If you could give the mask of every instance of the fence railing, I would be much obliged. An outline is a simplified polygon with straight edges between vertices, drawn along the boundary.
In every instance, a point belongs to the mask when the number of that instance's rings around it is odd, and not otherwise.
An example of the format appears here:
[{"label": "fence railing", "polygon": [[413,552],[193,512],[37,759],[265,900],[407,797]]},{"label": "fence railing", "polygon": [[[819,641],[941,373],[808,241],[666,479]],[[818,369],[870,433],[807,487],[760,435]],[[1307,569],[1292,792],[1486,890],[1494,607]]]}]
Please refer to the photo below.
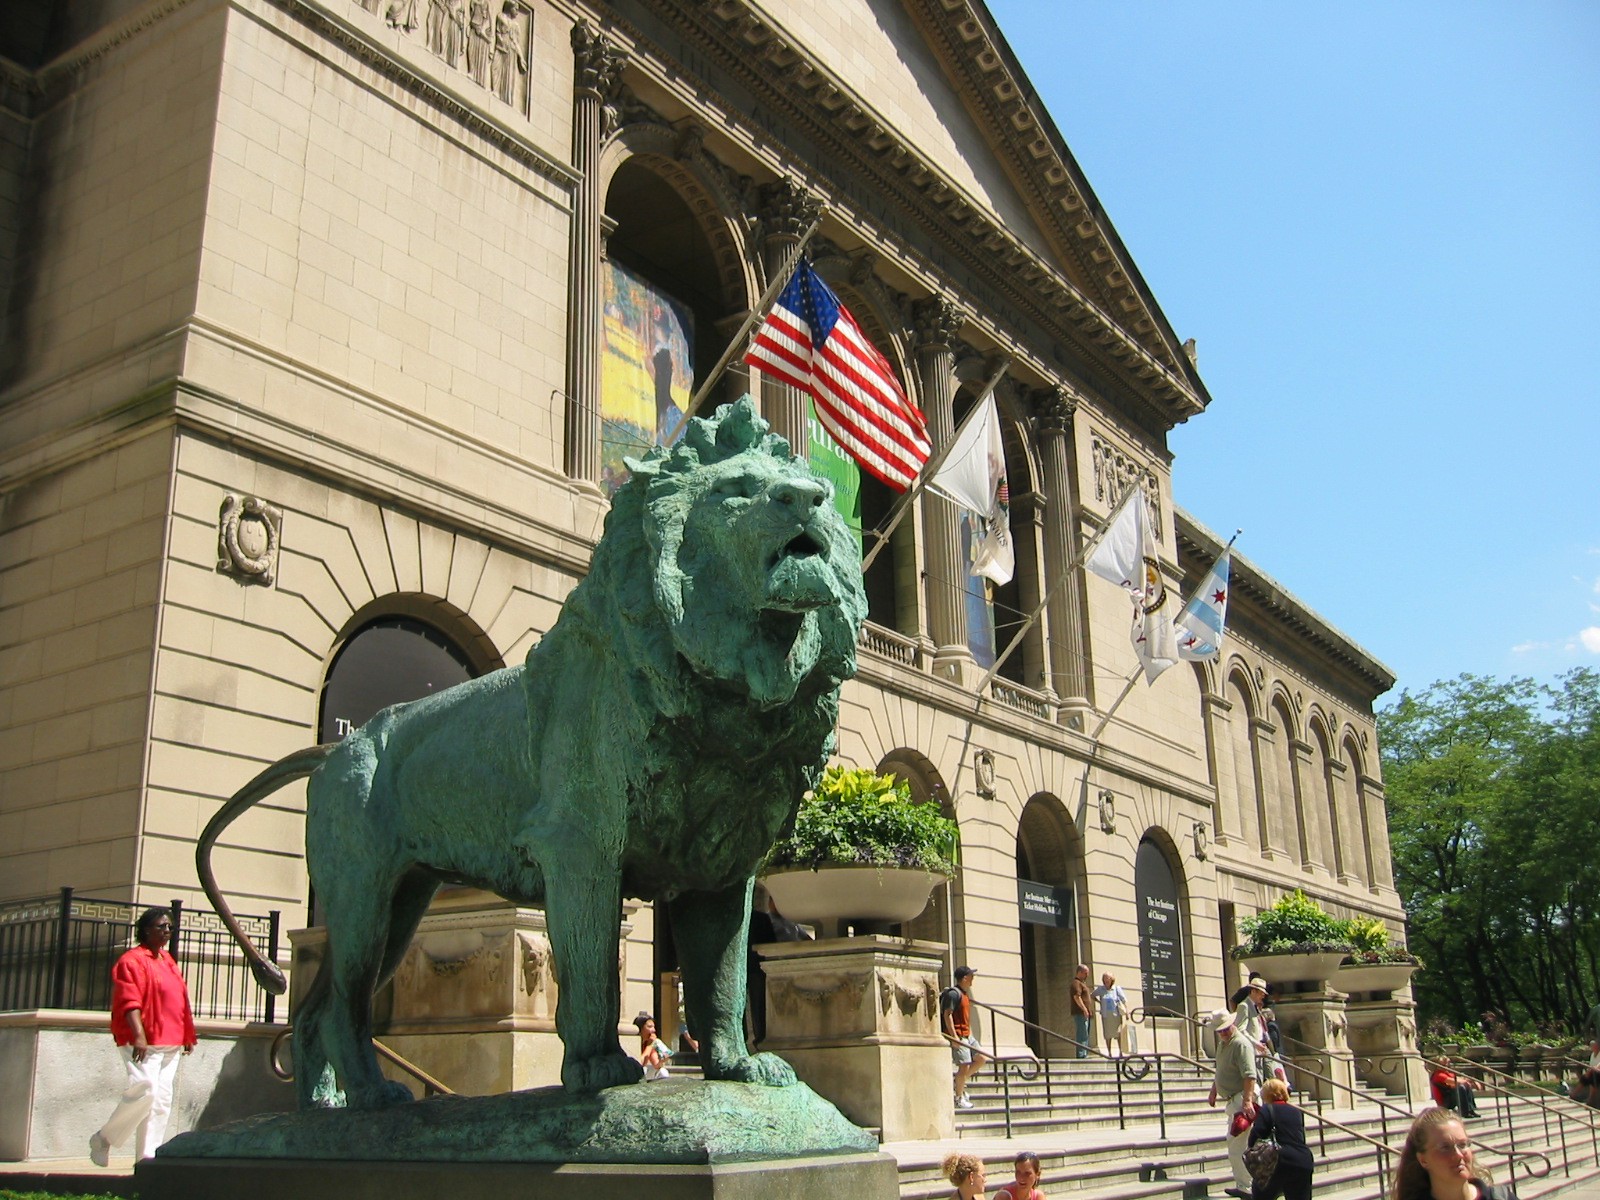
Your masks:
[{"label": "fence railing", "polygon": [[[0,903],[0,1012],[46,1008],[103,1011],[110,1010],[110,968],[118,957],[135,944],[134,922],[149,905],[77,896],[72,888],[63,887],[58,896]],[[185,910],[180,900],[171,902],[173,934],[168,946],[186,979],[194,1015],[201,1019],[275,1021],[276,998],[259,988],[235,942],[214,913]],[[280,913],[275,910],[263,916],[238,916],[241,925],[275,962],[279,949]]]}]

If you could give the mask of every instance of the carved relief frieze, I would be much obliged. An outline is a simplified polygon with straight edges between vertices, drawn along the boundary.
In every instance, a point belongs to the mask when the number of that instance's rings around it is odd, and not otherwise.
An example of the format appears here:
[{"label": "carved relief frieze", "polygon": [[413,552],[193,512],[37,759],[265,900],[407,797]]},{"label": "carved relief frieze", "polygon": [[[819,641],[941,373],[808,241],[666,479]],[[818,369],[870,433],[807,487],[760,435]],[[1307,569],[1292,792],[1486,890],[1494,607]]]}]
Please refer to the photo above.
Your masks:
[{"label": "carved relief frieze", "polygon": [[867,975],[842,975],[825,984],[810,986],[785,978],[769,979],[768,994],[771,1007],[782,1016],[792,1017],[805,1008],[816,1010],[841,1004],[846,1011],[853,1012],[858,1008],[869,984]]},{"label": "carved relief frieze", "polygon": [[522,0],[350,0],[353,4],[378,17],[395,33],[417,40],[448,67],[527,118],[531,101],[530,80],[534,9]]},{"label": "carved relief frieze", "polygon": [[1163,536],[1164,517],[1159,478],[1147,464],[1120,449],[1109,440],[1097,433],[1090,439],[1096,501],[1108,508],[1117,503],[1130,487],[1138,486],[1143,489],[1149,504],[1156,537]]},{"label": "carved relief frieze", "polygon": [[259,497],[230,494],[225,496],[220,509],[218,532],[218,570],[238,577],[244,582],[269,586],[274,582],[279,554],[283,516],[282,510]]}]

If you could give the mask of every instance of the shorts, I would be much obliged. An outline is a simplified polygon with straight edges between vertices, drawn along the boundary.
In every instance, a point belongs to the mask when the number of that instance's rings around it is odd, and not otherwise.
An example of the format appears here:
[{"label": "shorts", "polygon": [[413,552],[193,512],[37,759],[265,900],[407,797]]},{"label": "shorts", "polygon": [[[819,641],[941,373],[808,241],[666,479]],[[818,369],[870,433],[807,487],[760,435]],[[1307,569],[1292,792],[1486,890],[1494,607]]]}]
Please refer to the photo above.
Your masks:
[{"label": "shorts", "polygon": [[969,1034],[966,1038],[952,1044],[952,1053],[954,1064],[958,1066],[966,1065],[972,1062],[975,1054],[982,1056],[981,1044],[975,1036]]}]

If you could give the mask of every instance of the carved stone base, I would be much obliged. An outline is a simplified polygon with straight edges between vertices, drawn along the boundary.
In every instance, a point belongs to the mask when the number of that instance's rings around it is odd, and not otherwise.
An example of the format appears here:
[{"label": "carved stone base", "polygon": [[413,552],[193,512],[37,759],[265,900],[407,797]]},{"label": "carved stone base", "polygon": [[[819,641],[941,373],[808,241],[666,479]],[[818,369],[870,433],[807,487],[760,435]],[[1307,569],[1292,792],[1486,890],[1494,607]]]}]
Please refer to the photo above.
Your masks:
[{"label": "carved stone base", "polygon": [[1386,1000],[1347,1004],[1349,1028],[1348,1037],[1358,1077],[1370,1085],[1382,1087],[1392,1095],[1404,1095],[1413,1101],[1428,1097],[1426,1070],[1417,1052],[1415,1008],[1409,1000]]},{"label": "carved stone base", "polygon": [[[516,906],[494,895],[476,889],[452,887],[437,895],[391,982],[374,999],[374,1026],[383,1042],[461,1095],[484,1095],[558,1083],[562,1049],[554,1028],[558,989],[543,910]],[[319,967],[327,938],[324,928],[292,931],[291,1021]],[[627,905],[620,937],[626,944],[635,904]]]},{"label": "carved stone base", "polygon": [[947,1138],[953,1135],[952,1063],[949,1048],[938,1032],[938,974],[944,949],[939,944],[873,935],[808,942],[777,943],[758,947],[766,977],[768,1036],[761,1049],[775,1051],[792,1064],[802,1079],[859,1125],[878,1128],[885,1141]]},{"label": "carved stone base", "polygon": [[1335,991],[1297,993],[1274,998],[1273,1005],[1283,1032],[1304,1045],[1293,1047],[1292,1064],[1326,1077],[1331,1083],[1301,1071],[1292,1082],[1297,1089],[1337,1105],[1349,1105],[1355,1081],[1354,1065],[1347,1037],[1348,1018],[1344,993]]}]

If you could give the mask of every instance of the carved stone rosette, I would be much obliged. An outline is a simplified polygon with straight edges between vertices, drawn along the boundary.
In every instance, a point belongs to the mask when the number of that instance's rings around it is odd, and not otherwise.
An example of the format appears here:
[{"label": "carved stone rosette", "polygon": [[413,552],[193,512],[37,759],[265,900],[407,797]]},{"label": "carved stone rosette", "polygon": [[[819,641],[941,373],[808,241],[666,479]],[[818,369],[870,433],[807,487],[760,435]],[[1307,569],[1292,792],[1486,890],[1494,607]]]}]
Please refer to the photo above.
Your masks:
[{"label": "carved stone rosette", "polygon": [[282,510],[258,497],[230,494],[224,497],[220,510],[218,534],[218,570],[238,577],[245,582],[271,585],[274,581],[281,539]]}]

